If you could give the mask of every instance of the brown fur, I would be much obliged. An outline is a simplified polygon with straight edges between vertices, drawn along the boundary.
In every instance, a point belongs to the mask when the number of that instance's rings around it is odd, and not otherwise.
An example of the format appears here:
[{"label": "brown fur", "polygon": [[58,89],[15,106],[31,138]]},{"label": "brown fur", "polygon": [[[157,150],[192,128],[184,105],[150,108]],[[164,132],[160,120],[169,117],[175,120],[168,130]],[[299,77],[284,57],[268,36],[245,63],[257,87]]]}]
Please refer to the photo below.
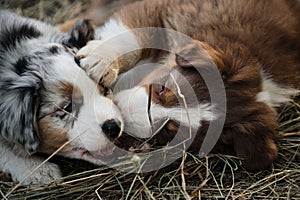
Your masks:
[{"label": "brown fur", "polygon": [[[166,65],[170,71],[156,71],[148,76],[147,80],[155,80],[165,84],[165,79],[172,70],[177,70],[187,78],[192,86],[199,102],[210,102],[210,95],[203,79],[196,70],[209,70],[211,65],[207,62],[212,59],[216,65],[221,75],[226,89],[227,103],[226,119],[222,134],[218,144],[228,146],[235,151],[236,155],[244,159],[244,165],[247,170],[261,170],[269,167],[277,155],[277,149],[274,140],[276,138],[277,114],[275,109],[264,103],[257,101],[257,95],[263,88],[264,71],[279,87],[299,89],[300,75],[300,21],[299,2],[295,0],[288,1],[280,0],[157,0],[149,1],[145,0],[126,6],[114,15],[119,20],[126,26],[131,29],[143,27],[159,27],[173,29],[189,36],[195,40],[191,43],[182,45],[181,49],[177,50],[176,55],[170,54]],[[145,58],[151,58],[158,60],[165,56],[166,52],[150,49],[143,49],[128,54],[120,59],[120,72],[126,71],[139,61]],[[152,98],[153,102],[158,103],[165,107],[179,106],[179,99],[176,95],[176,88],[174,84],[160,94],[160,87],[154,86]],[[163,35],[158,38],[150,33],[137,33],[136,36],[141,46],[148,46],[155,42],[168,45],[168,38]],[[158,140],[164,143],[174,136],[178,128],[178,124],[171,120],[158,136]],[[191,150],[198,151],[206,132],[209,122],[203,122],[196,138],[191,146]],[[187,97],[190,92],[181,81],[177,80],[182,91]],[[188,62],[183,58],[189,58]],[[191,104],[196,102],[187,102]],[[129,62],[132,66],[128,66]]]},{"label": "brown fur", "polygon": [[[299,51],[297,50],[300,44],[298,28],[299,20],[299,16],[295,16],[286,1],[278,0],[265,1],[253,0],[230,1],[226,0],[216,1],[202,0],[198,1],[184,0],[176,0],[174,1],[164,0],[149,1],[137,2],[122,9],[116,15],[121,19],[124,24],[130,28],[149,27],[162,27],[176,30],[204,43],[214,49],[230,56],[236,56],[233,54],[243,54],[242,49],[259,61],[273,74],[276,81],[289,86],[297,87],[299,80]],[[290,79],[288,72],[280,69],[284,68],[295,74],[298,79]],[[151,38],[147,38],[143,35],[139,37],[142,42],[151,42]]]},{"label": "brown fur", "polygon": [[[50,113],[38,120],[39,134],[40,140],[41,138],[41,143],[39,151],[45,153],[52,153],[69,141],[68,134],[69,127],[65,125],[59,128],[55,122],[51,120],[56,119],[51,116],[57,114],[54,112]],[[64,98],[71,102],[73,107],[76,111],[73,117],[77,117],[81,107],[83,99],[82,94],[79,88],[70,83],[65,83],[60,86],[60,91],[63,99]],[[60,152],[68,151],[72,151],[72,147],[68,144]],[[60,108],[58,104],[56,110],[63,112],[67,112]]]},{"label": "brown fur", "polygon": [[40,136],[42,143],[40,147],[39,151],[45,153],[51,153],[57,150],[58,149],[67,142],[69,141],[67,130],[69,130],[67,128],[65,129],[66,130],[53,128],[53,124],[51,122],[51,117],[49,116],[47,116],[40,120],[39,125],[40,129],[45,131],[41,131]]},{"label": "brown fur", "polygon": [[[187,63],[176,57],[176,65],[171,67],[178,70],[187,77],[196,92],[199,101],[210,101],[208,91],[201,77],[194,70],[189,69],[191,65],[199,66],[198,62],[202,62],[201,53],[196,51],[199,46],[205,49],[217,66],[225,84],[227,99],[227,109],[226,120],[222,135],[219,142],[232,147],[238,156],[244,159],[244,167],[249,170],[258,170],[268,168],[277,155],[277,150],[274,140],[276,138],[277,114],[274,109],[263,103],[256,101],[256,96],[262,89],[262,69],[268,73],[276,83],[283,87],[299,88],[300,74],[299,41],[299,13],[294,11],[298,9],[296,1],[287,3],[281,0],[262,1],[258,0],[241,0],[237,1],[223,0],[216,1],[206,0],[193,1],[189,0],[155,0],[135,3],[124,8],[115,15],[129,28],[150,27],[161,27],[174,29],[188,35],[195,40],[194,44],[188,44],[181,50],[180,54],[191,58],[195,63]],[[153,101],[166,107],[178,104],[178,98],[173,92],[166,90],[163,95],[159,95],[154,86],[153,95]],[[176,131],[176,123],[170,122],[159,136],[158,140],[166,142]],[[198,135],[191,148],[195,150],[199,149],[207,126],[204,125],[200,130]],[[151,35],[136,35],[142,44],[152,43]],[[153,55],[146,48],[141,55]],[[137,62],[143,57],[135,55],[131,57]],[[293,3],[293,10],[289,5]]]}]

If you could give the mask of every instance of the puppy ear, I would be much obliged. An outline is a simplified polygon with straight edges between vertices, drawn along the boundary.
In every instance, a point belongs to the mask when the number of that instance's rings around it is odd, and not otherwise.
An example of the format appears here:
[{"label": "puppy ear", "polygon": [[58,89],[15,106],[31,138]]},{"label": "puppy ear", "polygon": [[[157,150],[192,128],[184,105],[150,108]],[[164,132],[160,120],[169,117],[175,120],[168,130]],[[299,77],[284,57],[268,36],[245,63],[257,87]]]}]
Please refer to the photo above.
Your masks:
[{"label": "puppy ear", "polygon": [[64,45],[66,45],[70,47],[75,47],[79,49],[87,44],[87,42],[94,39],[95,35],[95,28],[90,19],[79,19],[75,24],[72,29],[69,33],[67,37],[63,42]]},{"label": "puppy ear", "polygon": [[15,66],[16,73],[6,77],[0,82],[1,86],[0,113],[0,135],[9,141],[23,145],[26,151],[31,154],[35,152],[39,145],[38,129],[36,120],[36,116],[38,108],[39,102],[39,93],[42,83],[41,79],[38,73],[33,71],[26,71],[25,67],[26,63],[26,59],[20,59]]},{"label": "puppy ear", "polygon": [[202,42],[195,40],[187,44],[181,48],[177,51],[175,60],[177,65],[181,67],[187,68],[191,67],[196,68],[208,67],[214,65],[216,65],[219,61],[220,63],[220,54],[209,45],[203,42]]}]

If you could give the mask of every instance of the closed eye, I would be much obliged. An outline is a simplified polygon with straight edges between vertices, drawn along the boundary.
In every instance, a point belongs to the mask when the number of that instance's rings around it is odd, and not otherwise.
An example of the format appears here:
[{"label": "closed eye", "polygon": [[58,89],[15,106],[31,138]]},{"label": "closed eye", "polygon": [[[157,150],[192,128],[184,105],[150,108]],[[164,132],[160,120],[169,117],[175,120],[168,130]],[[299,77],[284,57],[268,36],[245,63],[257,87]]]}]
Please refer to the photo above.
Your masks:
[{"label": "closed eye", "polygon": [[71,102],[67,104],[66,104],[58,109],[56,112],[56,114],[60,119],[64,119],[66,116],[71,114],[73,110],[72,107],[72,102]]},{"label": "closed eye", "polygon": [[80,59],[75,56],[74,59],[75,63],[80,67],[81,67],[80,63]]},{"label": "closed eye", "polygon": [[154,91],[156,95],[160,97],[164,95],[166,87],[164,85],[158,84],[153,84],[153,91]]},{"label": "closed eye", "polygon": [[159,91],[158,90],[158,95],[161,95],[159,96],[163,95],[163,94],[165,90],[165,86],[163,85],[161,85]]},{"label": "closed eye", "polygon": [[72,113],[72,102],[70,102],[70,103],[64,106],[63,109],[65,111],[69,113]]}]

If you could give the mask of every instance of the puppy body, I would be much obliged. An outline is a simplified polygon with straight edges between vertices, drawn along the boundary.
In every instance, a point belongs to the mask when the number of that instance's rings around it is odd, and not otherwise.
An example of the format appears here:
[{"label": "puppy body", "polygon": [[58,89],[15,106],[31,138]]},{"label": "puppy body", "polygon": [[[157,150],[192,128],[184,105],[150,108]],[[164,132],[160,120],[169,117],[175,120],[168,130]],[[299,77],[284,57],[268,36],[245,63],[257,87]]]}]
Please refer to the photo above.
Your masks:
[{"label": "puppy body", "polygon": [[107,121],[113,119],[122,123],[121,115],[116,107],[109,98],[102,95],[103,88],[94,83],[79,66],[74,56],[77,49],[85,45],[88,40],[93,39],[94,35],[93,28],[88,20],[79,21],[70,33],[61,33],[55,28],[36,20],[23,18],[7,10],[0,10],[0,93],[1,97],[0,104],[0,171],[10,172],[14,181],[20,181],[24,184],[44,184],[61,176],[58,166],[47,162],[35,171],[31,171],[42,163],[42,159],[32,154],[36,152],[53,153],[60,148],[59,155],[86,160],[98,164],[102,162],[97,158],[111,153],[113,148],[101,127]]},{"label": "puppy body", "polygon": [[[162,64],[166,68],[156,70],[150,74],[139,84],[134,88],[122,91],[115,96],[115,100],[123,115],[125,126],[125,131],[138,137],[151,137],[151,125],[147,112],[147,101],[149,97],[149,81],[160,83],[166,87],[153,87],[151,101],[151,113],[152,121],[167,118],[171,119],[159,135],[164,137],[163,133],[172,134],[177,132],[179,124],[186,126],[191,125],[193,129],[199,129],[198,134],[191,147],[195,150],[199,150],[208,124],[214,120],[218,120],[218,114],[225,111],[213,109],[217,106],[212,104],[208,90],[203,79],[197,70],[204,70],[211,66],[210,59],[216,65],[225,86],[227,101],[226,119],[219,142],[232,147],[237,155],[244,159],[245,168],[249,170],[259,170],[268,168],[277,155],[277,150],[274,140],[276,136],[277,118],[276,108],[289,102],[293,96],[299,94],[300,69],[299,62],[299,17],[296,10],[300,7],[296,1],[287,3],[280,0],[265,1],[253,0],[228,1],[224,0],[217,1],[203,0],[196,1],[186,0],[158,0],[138,2],[122,9],[113,16],[103,27],[99,28],[97,34],[102,41],[92,41],[77,54],[83,57],[81,63],[92,75],[103,68],[103,56],[121,56],[124,48],[136,50],[118,58],[118,65],[110,66],[118,72],[124,72],[142,62]],[[181,32],[192,38],[192,42],[185,43],[164,35],[156,35],[151,32],[135,30],[144,27],[155,27],[166,28]],[[189,96],[190,89],[186,85],[191,86],[197,97],[198,106],[194,106],[196,102],[188,102],[189,111],[192,115],[190,124],[183,115],[185,108],[179,106],[178,87],[185,96]],[[126,39],[122,37],[112,40],[111,47],[102,47],[103,41],[129,30],[134,30],[126,34]],[[166,49],[172,48],[172,51],[167,53],[143,47],[155,44],[160,43]],[[99,65],[94,65],[93,69],[87,67],[99,61]],[[189,84],[183,81],[183,76]],[[295,7],[290,8],[290,3]],[[112,79],[117,76],[113,74]]]}]

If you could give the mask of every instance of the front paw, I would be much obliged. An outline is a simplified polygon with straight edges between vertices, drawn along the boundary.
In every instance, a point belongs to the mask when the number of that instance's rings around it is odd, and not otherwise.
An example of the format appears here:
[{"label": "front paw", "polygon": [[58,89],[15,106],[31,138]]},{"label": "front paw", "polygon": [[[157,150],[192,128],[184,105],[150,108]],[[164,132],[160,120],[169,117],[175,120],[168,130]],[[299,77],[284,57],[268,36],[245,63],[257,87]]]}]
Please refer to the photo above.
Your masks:
[{"label": "front paw", "polygon": [[119,72],[118,56],[116,52],[111,48],[113,47],[108,47],[99,40],[91,41],[77,53],[77,59],[80,61],[80,65],[93,80],[100,85],[107,87],[109,87],[114,83],[118,76]]},{"label": "front paw", "polygon": [[240,157],[244,158],[244,160],[243,164],[245,169],[250,172],[256,172],[265,169],[271,169],[272,164],[275,159],[276,159],[277,155],[277,148],[273,140],[268,140],[262,145],[261,146],[257,145],[258,147],[257,149],[249,147],[248,146],[249,151],[243,152],[237,152],[243,154],[239,155]]},{"label": "front paw", "polygon": [[14,182],[21,182],[22,185],[43,185],[48,184],[56,180],[57,182],[62,176],[61,172],[59,168],[56,164],[55,164],[47,162],[47,163],[43,164],[41,167],[34,171],[33,171],[37,165],[35,166],[30,165],[24,166],[19,165],[15,167],[13,168],[15,168],[12,172],[12,178]]}]

